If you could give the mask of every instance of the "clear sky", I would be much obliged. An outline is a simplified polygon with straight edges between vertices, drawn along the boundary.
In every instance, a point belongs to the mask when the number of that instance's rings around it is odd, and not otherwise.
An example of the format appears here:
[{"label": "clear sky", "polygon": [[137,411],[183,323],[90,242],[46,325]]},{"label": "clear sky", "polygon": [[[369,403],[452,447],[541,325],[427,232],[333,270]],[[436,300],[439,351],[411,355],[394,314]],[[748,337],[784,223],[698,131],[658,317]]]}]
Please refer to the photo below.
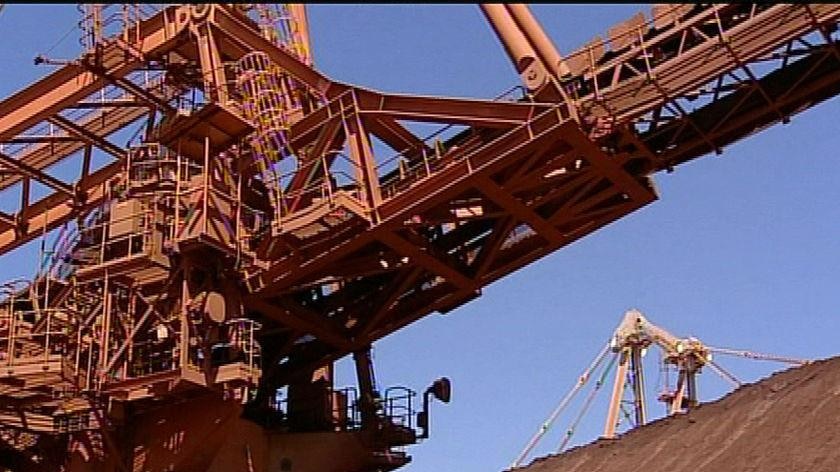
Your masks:
[{"label": "clear sky", "polygon": [[[406,472],[496,472],[506,467],[605,342],[626,309],[636,306],[655,322],[679,335],[694,335],[709,344],[808,358],[833,357],[840,349],[840,289],[839,185],[840,101],[834,99],[724,150],[720,157],[706,157],[656,177],[661,200],[485,288],[483,297],[445,315],[433,315],[377,343],[374,352],[380,385],[403,384],[421,390],[440,374],[453,379],[453,402],[433,405],[431,440],[409,449],[415,460]],[[309,9],[316,66],[333,78],[387,91],[489,98],[517,83],[518,78],[476,5],[313,5]],[[0,96],[6,96],[49,71],[45,66],[32,66],[32,57],[51,48],[78,22],[75,5],[10,5],[0,15]],[[533,10],[562,53],[571,51],[614,24],[640,10],[649,12],[649,5],[535,5]],[[0,261],[0,279],[33,274],[36,249],[29,246]],[[742,379],[754,381],[781,367],[777,364],[721,359],[721,363]],[[604,425],[606,390],[576,434],[576,445],[596,438]],[[553,452],[578,405],[563,416],[538,450],[538,456]],[[709,371],[700,376],[701,399],[715,399],[729,388]],[[53,57],[73,58],[79,51],[75,30],[50,53]],[[654,394],[657,372],[654,356],[648,356],[648,381]],[[339,378],[350,381],[350,369],[342,362]],[[652,405],[652,413],[661,414],[661,405]]]}]

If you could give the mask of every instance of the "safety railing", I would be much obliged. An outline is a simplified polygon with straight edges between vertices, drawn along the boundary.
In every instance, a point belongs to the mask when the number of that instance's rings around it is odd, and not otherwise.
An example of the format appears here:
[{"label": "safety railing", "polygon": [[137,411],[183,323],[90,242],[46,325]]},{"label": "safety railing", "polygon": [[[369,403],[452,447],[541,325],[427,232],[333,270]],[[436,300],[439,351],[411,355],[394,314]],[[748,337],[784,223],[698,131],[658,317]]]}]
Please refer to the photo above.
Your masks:
[{"label": "safety railing", "polygon": [[[64,309],[17,310],[11,305],[0,312],[0,363],[8,366],[41,362],[48,362],[51,357],[62,354],[65,350],[67,338],[70,332],[69,314]],[[45,326],[42,330],[35,331],[35,325]]]},{"label": "safety railing", "polygon": [[[268,422],[274,426],[290,426],[289,407],[290,402],[298,402],[294,407],[293,421],[298,425],[310,420],[320,423],[328,420],[330,429],[341,431],[352,431],[359,430],[362,425],[361,414],[357,389],[353,387],[345,387],[340,389],[331,389],[324,394],[310,397],[298,397],[293,400],[283,397],[273,397],[269,408],[274,412],[274,417]],[[327,425],[319,424],[318,426],[324,427]],[[330,402],[328,406],[326,402]]]},{"label": "safety railing", "polygon": [[[384,200],[393,197],[411,183],[415,182],[432,174],[438,166],[441,159],[447,152],[445,142],[448,137],[447,134],[455,129],[456,125],[449,124],[442,127],[421,139],[422,147],[418,149],[407,149],[399,152],[377,163],[376,167],[378,175],[382,176],[381,191]],[[517,85],[506,90],[494,97],[492,101],[512,101],[521,102],[530,100],[524,87]],[[465,153],[473,149],[479,142],[472,142],[468,139],[458,143],[459,153]]]},{"label": "safety railing", "polygon": [[[347,387],[339,389],[330,389],[326,396],[320,396],[309,398],[296,398],[306,406],[295,406],[295,413],[304,418],[315,418],[321,421],[322,407],[321,399],[330,399],[331,405],[329,409],[333,429],[344,431],[354,431],[362,428],[361,406],[358,391],[355,387]],[[414,406],[415,391],[401,386],[386,388],[384,397],[378,397],[374,399],[374,408],[378,417],[389,424],[411,429],[415,428],[414,419],[417,413]],[[270,406],[272,410],[278,413],[279,425],[283,425],[287,418],[290,402],[289,398],[274,398]]]},{"label": "safety railing", "polygon": [[282,223],[282,219],[288,217],[308,204],[317,201],[325,201],[334,202],[333,198],[336,192],[342,191],[361,201],[361,190],[362,186],[356,176],[360,169],[359,165],[343,152],[331,152],[315,160],[308,162],[297,169],[280,175],[279,178],[280,182],[289,182],[294,181],[296,177],[314,172],[316,167],[320,167],[321,178],[316,179],[299,189],[282,192],[278,214],[279,218],[278,223]]},{"label": "safety railing", "polygon": [[180,156],[157,143],[144,143],[129,149],[126,165],[127,173],[127,190],[129,196],[148,193],[154,193],[159,195],[174,193],[179,189],[189,187],[192,178],[204,172],[202,166]]},{"label": "safety railing", "polygon": [[175,351],[180,353],[180,349],[187,349],[187,367],[196,370],[201,370],[207,357],[212,365],[219,366],[239,363],[244,365],[251,376],[260,371],[262,367],[262,350],[256,338],[262,326],[259,322],[246,318],[235,318],[223,323],[222,339],[211,346],[207,352],[200,344],[195,336],[188,336],[189,340],[186,346],[177,346]]},{"label": "safety railing", "polygon": [[112,260],[123,259],[150,254],[154,251],[159,251],[163,248],[156,245],[154,212],[138,200],[130,200],[122,202],[113,202],[108,219],[83,228],[79,231],[80,235],[80,242],[74,252],[74,260],[81,267],[86,267],[99,265]]},{"label": "safety railing", "polygon": [[401,178],[394,178],[381,187],[381,192],[384,200],[395,197],[410,186],[439,172],[453,164],[465,161],[469,164],[469,168],[473,168],[471,162],[473,157],[483,150],[493,146],[524,129],[528,130],[529,135],[533,136],[532,125],[536,122],[556,119],[559,123],[569,119],[568,110],[563,108],[563,104],[550,108],[531,118],[509,131],[493,137],[488,141],[481,139],[474,139],[470,136],[446,149],[444,143],[432,141],[432,146],[426,147],[421,151],[421,158],[406,166]]},{"label": "safety railing", "polygon": [[57,415],[53,419],[54,432],[60,434],[64,434],[95,429],[99,429],[101,427],[95,413],[88,410],[66,414]]},{"label": "safety railing", "polygon": [[385,390],[385,394],[382,400],[382,407],[385,418],[392,424],[403,427],[413,429],[414,425],[414,418],[416,414],[413,403],[416,396],[416,392],[406,387],[400,386],[394,386]]},{"label": "safety railing", "polygon": [[158,336],[156,332],[147,339],[132,342],[132,348],[131,359],[125,361],[123,369],[117,369],[119,380],[126,378],[136,378],[173,370],[178,367],[177,363],[175,342],[171,336]]},{"label": "safety railing", "polygon": [[604,40],[599,36],[564,58],[572,75],[563,80],[566,91],[579,100],[597,99],[623,80],[641,75],[651,78],[655,77],[654,69],[674,58],[683,54],[711,39],[718,41],[726,31],[750,20],[773,4],[662,4],[654,5],[649,19],[642,12],[612,27]]},{"label": "safety railing", "polygon": [[0,307],[10,304],[14,304],[15,300],[22,294],[27,292],[31,284],[29,280],[23,278],[19,278],[1,283],[0,286]]},{"label": "safety railing", "polygon": [[227,332],[226,341],[221,343],[217,344],[218,347],[227,351],[227,356],[226,363],[241,362],[245,364],[251,370],[260,369],[262,360],[261,349],[259,344],[256,340],[257,333],[262,329],[262,325],[256,321],[246,318],[236,318],[226,321],[224,324]]},{"label": "safety railing", "polygon": [[140,36],[137,26],[141,21],[149,18],[165,7],[165,4],[79,4],[78,10],[82,16],[77,25],[82,33],[79,43],[87,49],[91,49],[104,40],[111,37],[122,36],[125,41],[136,41],[138,37],[132,37],[130,30],[134,30],[136,35]]},{"label": "safety railing", "polygon": [[[114,113],[125,113],[127,109],[109,110],[107,106],[138,102],[135,96],[123,88],[113,85],[107,85],[81,102],[80,106],[66,109],[59,114],[64,118],[78,124],[92,123],[98,118],[102,117],[105,109],[109,111],[111,120]],[[27,130],[10,143],[0,144],[0,151],[13,158],[20,159],[24,156],[47,144],[52,146],[78,140],[73,136],[51,122],[40,122]],[[149,91],[167,99],[173,98],[179,95],[179,90],[164,83],[164,73],[156,71],[137,71],[129,75],[126,79]]]}]

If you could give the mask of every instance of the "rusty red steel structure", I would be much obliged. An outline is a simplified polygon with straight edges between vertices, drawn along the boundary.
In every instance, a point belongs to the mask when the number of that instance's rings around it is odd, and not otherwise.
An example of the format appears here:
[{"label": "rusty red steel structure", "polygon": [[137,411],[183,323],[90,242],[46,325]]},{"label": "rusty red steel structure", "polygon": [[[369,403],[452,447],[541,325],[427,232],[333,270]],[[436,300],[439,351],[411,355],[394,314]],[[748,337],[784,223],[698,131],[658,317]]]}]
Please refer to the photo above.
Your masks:
[{"label": "rusty red steel structure", "polygon": [[[651,175],[722,148],[840,92],[840,52],[836,40],[840,6],[829,4],[679,4],[655,6],[650,20],[640,13],[563,58],[524,5],[482,5],[524,84],[494,101],[383,93],[330,79],[313,67],[303,6],[125,5],[112,14],[97,6],[85,11],[85,54],[0,103],[0,191],[17,193],[18,211],[0,213],[0,253],[6,253],[53,230],[64,228],[50,267],[26,287],[9,285],[0,343],[7,369],[0,423],[19,451],[39,445],[40,460],[78,470],[124,470],[142,454],[150,471],[176,458],[185,470],[229,470],[246,459],[190,459],[137,439],[154,433],[163,412],[181,419],[173,404],[188,398],[250,417],[251,423],[231,423],[244,439],[259,436],[251,427],[297,432],[319,432],[318,443],[297,443],[294,434],[246,443],[248,470],[263,470],[276,461],[296,462],[295,470],[334,470],[324,457],[365,470],[394,469],[410,460],[399,448],[426,435],[429,415],[423,411],[418,438],[410,415],[394,413],[395,394],[381,398],[373,379],[369,353],[371,343],[433,312],[447,312],[478,296],[482,287],[658,199]],[[359,379],[359,400],[332,388],[332,362],[348,354],[354,355]],[[77,163],[79,177],[69,182],[47,172],[58,164]],[[442,130],[427,138],[410,131],[413,123],[439,124]],[[448,381],[439,381],[424,394],[448,400]],[[278,440],[301,455],[274,457]],[[115,136],[135,132],[128,148],[115,144]],[[84,426],[67,427],[72,412],[82,412]],[[69,435],[75,452],[53,447]],[[211,428],[184,417],[184,429]],[[44,197],[32,199],[34,184],[49,190]],[[275,404],[278,388],[288,396],[284,406]],[[228,406],[230,397],[246,404],[244,410]],[[134,433],[118,426],[134,422]]]}]

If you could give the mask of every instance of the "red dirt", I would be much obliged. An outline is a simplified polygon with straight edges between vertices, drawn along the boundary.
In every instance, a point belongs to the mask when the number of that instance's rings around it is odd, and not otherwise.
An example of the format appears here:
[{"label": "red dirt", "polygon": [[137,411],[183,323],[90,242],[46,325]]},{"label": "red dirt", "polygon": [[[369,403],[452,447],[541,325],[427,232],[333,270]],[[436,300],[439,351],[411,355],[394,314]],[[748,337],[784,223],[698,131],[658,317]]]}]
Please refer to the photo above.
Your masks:
[{"label": "red dirt", "polygon": [[702,405],[685,415],[661,419],[627,433],[615,440],[600,440],[564,453],[537,459],[527,466],[515,470],[519,472],[799,472],[840,472],[840,356],[778,373],[756,383],[744,386],[715,402]]}]

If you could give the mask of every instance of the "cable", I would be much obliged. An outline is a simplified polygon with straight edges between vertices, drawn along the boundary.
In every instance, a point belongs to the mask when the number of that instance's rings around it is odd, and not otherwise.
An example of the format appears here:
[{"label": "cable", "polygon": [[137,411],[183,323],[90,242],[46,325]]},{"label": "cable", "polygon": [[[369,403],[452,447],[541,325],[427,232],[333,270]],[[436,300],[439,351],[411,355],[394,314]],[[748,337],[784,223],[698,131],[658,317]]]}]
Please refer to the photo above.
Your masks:
[{"label": "cable", "polygon": [[563,451],[570,440],[583,417],[591,406],[595,396],[603,385],[608,375],[611,371],[616,361],[620,356],[620,354],[615,354],[605,368],[600,378],[596,383],[594,388],[587,397],[582,409],[567,431],[566,436],[558,448],[558,453]]},{"label": "cable", "polygon": [[516,459],[515,459],[510,468],[518,467],[525,458],[533,449],[546,433],[560,414],[568,405],[577,393],[588,381],[592,373],[602,362],[609,350],[609,343],[602,349],[587,369],[583,372],[575,386],[566,395],[552,412],[546,421],[542,423],[540,427]]},{"label": "cable", "polygon": [[811,360],[806,360],[773,355],[753,352],[744,350],[738,350],[726,348],[720,348],[708,346],[707,347],[710,351],[722,354],[737,356],[759,360],[768,360],[801,365],[811,364]]},{"label": "cable", "polygon": [[[659,348],[659,375],[657,379],[657,389],[662,388],[663,393],[670,394],[670,376],[672,364],[679,370],[684,369],[688,358],[693,357],[702,365],[706,365],[716,373],[736,388],[740,387],[744,384],[733,374],[712,360],[710,352],[761,360],[767,360],[802,365],[811,363],[811,361],[740,350],[707,346],[694,338],[678,338],[646,320],[643,328],[634,327],[633,335],[638,336]],[[559,416],[567,407],[575,396],[587,383],[591,375],[600,368],[604,369],[593,389],[587,396],[581,409],[572,422],[559,446],[557,453],[562,453],[569,443],[579,424],[593,404],[594,398],[603,385],[607,376],[613,368],[619,355],[614,355],[606,366],[602,367],[602,362],[610,351],[611,342],[601,350],[592,363],[579,378],[575,386],[566,394],[533,436],[511,466],[511,469],[520,467],[523,461],[533,450]],[[634,427],[638,427],[625,406],[625,401],[619,398],[620,415],[617,422],[621,424],[625,420]],[[639,343],[639,339],[626,337],[619,344],[627,343]],[[616,334],[626,328],[623,322]],[[639,381],[634,378],[633,382]]]},{"label": "cable", "polygon": [[738,388],[742,386],[742,382],[736,377],[728,371],[713,361],[708,361],[708,365],[719,375],[731,383],[732,383],[735,388]]},{"label": "cable", "polygon": [[[68,38],[71,33],[79,29],[75,26],[69,29],[60,39],[43,54],[38,55],[41,56],[45,56],[49,55],[52,51]],[[2,13],[1,9],[0,13]]]}]

